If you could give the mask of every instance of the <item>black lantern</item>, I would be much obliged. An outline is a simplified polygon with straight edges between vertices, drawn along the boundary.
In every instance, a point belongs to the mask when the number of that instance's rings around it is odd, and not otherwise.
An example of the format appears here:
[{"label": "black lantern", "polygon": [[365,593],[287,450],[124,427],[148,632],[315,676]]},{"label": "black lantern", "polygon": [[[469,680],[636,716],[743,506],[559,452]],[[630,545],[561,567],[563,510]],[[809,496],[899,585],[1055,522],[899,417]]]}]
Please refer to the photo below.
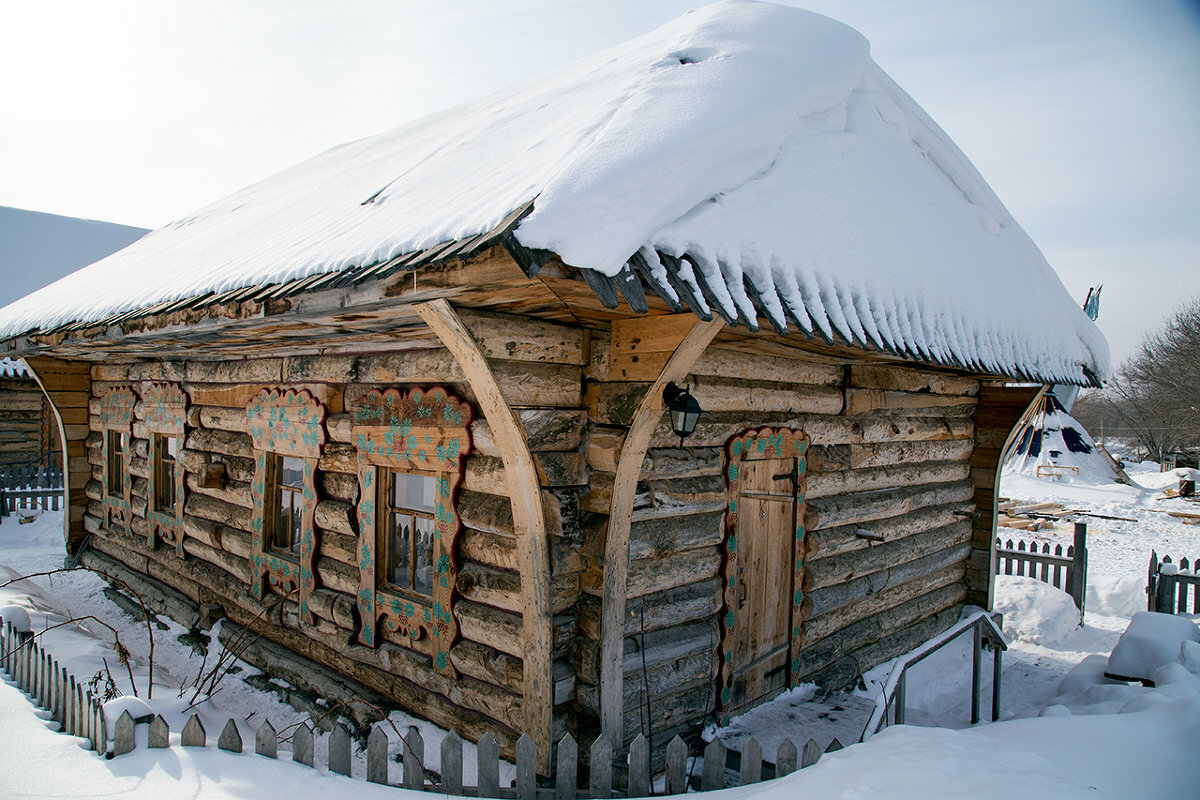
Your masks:
[{"label": "black lantern", "polygon": [[675,435],[679,436],[681,447],[685,438],[694,432],[702,411],[698,403],[686,388],[682,389],[671,381],[664,389],[663,399],[670,416],[671,427]]}]

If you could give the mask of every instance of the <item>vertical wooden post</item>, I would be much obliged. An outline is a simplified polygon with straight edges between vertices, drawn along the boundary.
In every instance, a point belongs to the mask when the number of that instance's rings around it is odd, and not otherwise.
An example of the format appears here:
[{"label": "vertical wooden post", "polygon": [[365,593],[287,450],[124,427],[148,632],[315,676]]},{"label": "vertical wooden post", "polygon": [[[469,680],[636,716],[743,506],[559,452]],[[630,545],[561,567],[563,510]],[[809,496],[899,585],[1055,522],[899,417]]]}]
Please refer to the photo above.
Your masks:
[{"label": "vertical wooden post", "polygon": [[461,796],[463,792],[463,759],[462,755],[463,745],[461,737],[455,732],[451,731],[442,741],[440,748],[440,762],[442,785],[442,790],[447,794],[453,796]]},{"label": "vertical wooden post", "polygon": [[477,796],[481,798],[499,798],[499,781],[498,772],[499,752],[498,743],[493,734],[489,732],[477,743]]},{"label": "vertical wooden post", "polygon": [[404,738],[403,769],[403,785],[406,789],[421,791],[424,787],[424,743],[423,738],[415,726],[411,726]]},{"label": "vertical wooden post", "polygon": [[697,360],[724,325],[719,317],[707,322],[696,319],[647,391],[634,414],[619,457],[612,487],[605,548],[603,602],[601,638],[601,730],[617,750],[624,741],[623,713],[623,650],[627,584],[630,558],[629,540],[636,487],[651,437],[663,413],[662,394],[667,383],[683,380]]},{"label": "vertical wooden post", "polygon": [[1157,576],[1154,610],[1160,613],[1175,614],[1175,595],[1177,579],[1173,571],[1164,573],[1162,569],[1165,564],[1160,564]]},{"label": "vertical wooden post", "polygon": [[523,696],[525,732],[535,737],[539,771],[549,773],[553,699],[549,548],[539,479],[523,426],[507,401],[478,343],[445,298],[415,305],[415,311],[456,359],[475,395],[501,453],[512,509],[521,573],[523,642]]},{"label": "vertical wooden post", "polygon": [[1002,657],[1003,649],[998,642],[993,642],[994,649],[993,664],[992,710],[992,721],[998,721],[1000,714],[1001,691],[1002,669]]},{"label": "vertical wooden post", "polygon": [[977,724],[981,718],[982,670],[982,629],[977,623],[973,628],[972,688],[971,709],[971,724]]},{"label": "vertical wooden post", "polygon": [[893,697],[894,715],[894,724],[900,725],[905,723],[906,689],[907,670],[903,669],[897,683],[895,692]]},{"label": "vertical wooden post", "polygon": [[1084,612],[1086,592],[1087,572],[1087,526],[1085,522],[1076,522],[1074,526],[1074,543],[1073,548],[1070,586],[1069,591],[1080,611],[1081,619]]}]

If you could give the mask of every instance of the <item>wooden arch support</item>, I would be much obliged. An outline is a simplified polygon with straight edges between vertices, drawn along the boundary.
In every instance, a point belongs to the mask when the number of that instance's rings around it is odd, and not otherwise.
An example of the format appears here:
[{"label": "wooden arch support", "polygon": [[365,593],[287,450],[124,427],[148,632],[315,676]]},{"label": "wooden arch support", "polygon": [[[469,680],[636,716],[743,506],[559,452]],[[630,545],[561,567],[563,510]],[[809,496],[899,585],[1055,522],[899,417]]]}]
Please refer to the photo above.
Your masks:
[{"label": "wooden arch support", "polygon": [[[695,319],[669,357],[637,408],[621,449],[612,486],[606,539],[601,640],[601,731],[614,746],[623,741],[623,638],[630,550],[629,545],[633,508],[638,480],[651,438],[664,410],[662,396],[666,383],[684,380],[695,363],[723,326],[723,321],[717,317],[707,322]],[[633,320],[629,324],[635,325],[643,320]]]},{"label": "wooden arch support", "polygon": [[972,534],[972,549],[968,564],[967,584],[968,588],[967,603],[988,609],[992,609],[995,581],[995,548],[998,512],[999,478],[1005,456],[1014,444],[1018,433],[1018,424],[1028,409],[1048,390],[1049,386],[1016,386],[983,384],[980,389],[975,416],[975,445],[971,465],[971,479],[975,486],[976,513]]},{"label": "wooden arch support", "polygon": [[85,444],[89,432],[88,419],[91,388],[90,363],[44,357],[28,357],[24,359],[29,370],[49,401],[58,428],[67,508],[64,513],[64,540],[67,552],[74,555],[86,535],[83,525],[83,516],[87,503],[85,485],[92,475]]},{"label": "wooden arch support", "polygon": [[523,669],[524,731],[536,740],[539,772],[549,772],[553,702],[549,556],[545,517],[541,501],[541,486],[525,433],[516,414],[509,405],[478,343],[446,300],[439,299],[416,305],[414,309],[456,359],[474,393],[501,453],[511,504],[521,570],[522,618],[524,648]]}]

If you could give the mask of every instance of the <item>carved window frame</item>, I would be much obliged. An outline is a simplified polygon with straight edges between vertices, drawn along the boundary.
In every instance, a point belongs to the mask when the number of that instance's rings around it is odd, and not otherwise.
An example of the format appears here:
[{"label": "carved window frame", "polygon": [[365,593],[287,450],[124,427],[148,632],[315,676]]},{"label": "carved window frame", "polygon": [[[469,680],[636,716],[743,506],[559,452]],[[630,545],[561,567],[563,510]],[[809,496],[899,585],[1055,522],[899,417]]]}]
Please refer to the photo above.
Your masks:
[{"label": "carved window frame", "polygon": [[[255,468],[252,490],[254,499],[251,521],[251,592],[258,600],[264,597],[264,583],[283,596],[297,595],[301,621],[309,621],[308,599],[315,587],[315,556],[316,552],[315,513],[318,501],[315,484],[316,466],[326,439],[325,423],[326,407],[306,390],[263,389],[247,404],[248,430],[252,440]],[[299,558],[288,557],[271,548],[268,503],[274,503],[274,492],[271,483],[272,464],[277,456],[295,457],[303,461],[303,480]]]},{"label": "carved window frame", "polygon": [[[352,438],[356,448],[360,494],[358,508],[360,564],[358,606],[362,626],[359,641],[370,648],[379,645],[379,623],[413,643],[426,635],[434,667],[445,675],[456,676],[448,655],[458,631],[453,614],[454,591],[457,572],[457,538],[462,527],[456,508],[456,491],[462,479],[464,460],[471,449],[470,425],[473,414],[471,407],[440,386],[428,389],[416,388],[406,392],[396,388],[369,391],[354,410]],[[378,486],[391,470],[436,475],[436,488],[433,591],[431,597],[381,586],[377,576]]]},{"label": "carved window frame", "polygon": [[[132,445],[132,423],[136,397],[131,387],[120,387],[107,390],[101,398],[100,425],[102,440],[102,527],[112,530],[115,523],[124,528],[127,533],[132,533],[132,475],[130,469]],[[118,498],[109,493],[114,483],[114,476],[110,474],[112,463],[110,432],[119,434],[124,439],[123,466],[121,478],[122,493]]]},{"label": "carved window frame", "polygon": [[[149,472],[146,516],[148,532],[148,546],[153,549],[158,538],[174,547],[179,558],[184,558],[183,537],[183,521],[185,497],[185,472],[182,461],[188,398],[178,383],[151,383],[142,391],[144,423],[149,436]],[[157,441],[159,437],[178,438],[179,445],[172,478],[175,498],[174,509],[170,511],[159,510],[158,504],[161,493],[158,485],[160,468]]]},{"label": "carved window frame", "polygon": [[737,595],[736,556],[737,552],[739,481],[741,462],[751,455],[756,459],[796,459],[794,569],[788,680],[790,688],[798,685],[801,644],[800,629],[803,617],[804,541],[806,533],[804,525],[806,489],[807,453],[811,441],[802,430],[767,427],[747,431],[729,441],[726,449],[727,459],[726,476],[727,488],[726,533],[724,548],[723,587],[724,613],[722,618],[721,703],[725,708],[729,706],[735,666],[732,662],[733,637],[736,621]]}]

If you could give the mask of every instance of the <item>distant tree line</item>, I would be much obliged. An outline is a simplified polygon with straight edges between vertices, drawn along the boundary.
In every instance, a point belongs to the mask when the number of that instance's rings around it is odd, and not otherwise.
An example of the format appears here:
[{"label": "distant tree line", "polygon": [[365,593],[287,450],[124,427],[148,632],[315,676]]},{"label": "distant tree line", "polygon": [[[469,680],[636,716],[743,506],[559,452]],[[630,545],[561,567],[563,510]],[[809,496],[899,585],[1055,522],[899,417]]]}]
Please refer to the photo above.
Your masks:
[{"label": "distant tree line", "polygon": [[1158,329],[1146,335],[1138,351],[1121,364],[1103,390],[1085,393],[1071,412],[1094,436],[1117,437],[1144,448],[1153,457],[1178,450],[1194,453],[1200,452],[1200,296],[1187,302]]}]

